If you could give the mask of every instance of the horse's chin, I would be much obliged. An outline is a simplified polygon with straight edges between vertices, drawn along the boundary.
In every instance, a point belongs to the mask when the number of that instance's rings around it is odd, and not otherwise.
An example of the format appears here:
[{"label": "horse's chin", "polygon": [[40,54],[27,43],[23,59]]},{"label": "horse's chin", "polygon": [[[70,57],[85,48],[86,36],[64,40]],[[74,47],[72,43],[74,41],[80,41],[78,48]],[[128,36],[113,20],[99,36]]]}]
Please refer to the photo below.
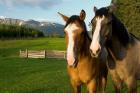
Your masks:
[{"label": "horse's chin", "polygon": [[90,55],[94,58],[98,58],[98,54],[94,55]]},{"label": "horse's chin", "polygon": [[77,65],[78,61],[77,60],[73,60],[75,61],[71,62],[71,65],[68,61],[68,66],[70,67],[74,67],[74,69]]},{"label": "horse's chin", "polygon": [[91,57],[96,58],[98,58],[100,54],[100,52],[96,54],[93,54],[90,50]]}]

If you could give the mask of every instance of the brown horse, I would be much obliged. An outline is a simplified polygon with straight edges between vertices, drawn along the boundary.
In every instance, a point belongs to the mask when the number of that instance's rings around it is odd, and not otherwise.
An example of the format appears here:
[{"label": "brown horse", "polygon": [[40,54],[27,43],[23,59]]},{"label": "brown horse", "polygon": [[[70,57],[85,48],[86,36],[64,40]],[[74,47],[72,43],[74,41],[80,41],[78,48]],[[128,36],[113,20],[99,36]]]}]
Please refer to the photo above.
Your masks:
[{"label": "brown horse", "polygon": [[94,7],[95,15],[91,22],[92,23],[92,27],[93,37],[92,42],[90,48],[92,52],[92,56],[93,55],[97,57],[100,53],[103,47],[107,47],[106,48],[108,52],[108,67],[111,74],[115,89],[115,92],[117,93],[121,93],[121,89],[124,82],[127,85],[129,93],[137,93],[137,80],[140,79],[140,41],[133,35],[128,32],[122,22],[113,14],[113,9],[114,11],[115,7],[113,4],[112,6],[106,7],[100,8],[102,9],[96,9],[98,8]]},{"label": "brown horse", "polygon": [[[102,55],[100,58],[92,58],[90,54],[89,48],[91,41],[91,39],[89,38],[85,23],[84,21],[86,14],[84,10],[82,10],[80,14],[80,16],[74,15],[70,17],[70,18],[60,13],[59,13],[66,23],[66,24],[64,29],[67,49],[67,63],[68,63],[67,67],[71,82],[72,85],[75,93],[81,93],[81,85],[82,83],[86,84],[88,93],[95,93],[97,92],[97,88],[100,89],[101,89],[102,93],[104,93],[104,90],[106,86],[107,76],[108,71],[107,70],[106,62],[105,62],[107,57]],[[104,52],[103,52],[104,54],[106,53]],[[101,62],[102,60],[102,64]]]}]

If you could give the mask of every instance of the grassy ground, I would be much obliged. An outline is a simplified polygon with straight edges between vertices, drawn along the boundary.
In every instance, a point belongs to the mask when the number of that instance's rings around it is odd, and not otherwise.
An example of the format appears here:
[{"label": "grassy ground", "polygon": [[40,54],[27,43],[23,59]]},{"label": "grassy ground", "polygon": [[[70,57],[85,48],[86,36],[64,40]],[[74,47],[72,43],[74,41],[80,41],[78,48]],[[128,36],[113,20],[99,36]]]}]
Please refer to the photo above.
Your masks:
[{"label": "grassy ground", "polygon": [[0,93],[68,93],[70,90],[70,86],[68,81],[68,77],[66,71],[66,64],[64,60],[58,59],[32,59],[8,58],[1,58],[0,67]]},{"label": "grassy ground", "polygon": [[[69,83],[69,78],[66,69],[66,63],[64,59],[24,59],[18,58],[18,53],[20,49],[27,49],[25,48],[38,50],[43,49],[48,49],[65,50],[65,40],[62,38],[39,38],[41,39],[31,40],[12,40],[0,41],[0,93],[72,93],[72,89]],[[113,88],[110,76],[109,75],[108,82],[106,93],[114,93],[114,88]],[[83,92],[81,93],[85,93],[85,86],[81,86],[83,87]],[[128,93],[124,91],[128,90],[125,87],[123,91],[124,92],[122,93]],[[138,93],[140,93],[140,88],[139,91]],[[140,87],[140,84],[138,84],[139,85]]]},{"label": "grassy ground", "polygon": [[38,38],[40,39],[25,40],[3,40],[5,41],[0,40],[0,56],[5,57],[17,57],[20,49],[24,50],[26,49],[35,50],[33,49],[38,50],[44,49],[49,50],[65,50],[65,42],[64,38]]}]

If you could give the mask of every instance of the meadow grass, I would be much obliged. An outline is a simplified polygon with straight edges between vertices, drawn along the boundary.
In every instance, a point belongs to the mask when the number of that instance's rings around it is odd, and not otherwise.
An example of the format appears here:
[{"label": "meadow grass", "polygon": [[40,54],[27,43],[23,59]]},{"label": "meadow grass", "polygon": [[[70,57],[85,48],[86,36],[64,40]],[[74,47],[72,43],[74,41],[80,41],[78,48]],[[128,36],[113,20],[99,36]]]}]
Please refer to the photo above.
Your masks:
[{"label": "meadow grass", "polygon": [[[1,58],[0,61],[0,93],[72,93],[72,89],[69,81],[69,77],[67,73],[66,66],[66,61],[63,59],[29,59],[11,58]],[[110,84],[112,83],[109,80],[108,85],[111,86],[110,88],[108,87],[109,90],[107,91],[111,91],[108,93],[113,93],[112,87]],[[82,92],[83,93],[87,92],[86,91],[85,86],[81,86],[83,87]]]},{"label": "meadow grass", "polygon": [[18,54],[20,49],[23,50],[27,49],[32,50],[44,50],[42,49],[49,50],[65,50],[65,42],[64,38],[40,38],[38,39],[21,40],[0,40],[0,56],[5,57],[11,57],[9,56],[14,57],[16,57],[20,54]]},{"label": "meadow grass", "polygon": [[67,93],[71,91],[69,83],[68,76],[66,72],[66,64],[64,60],[60,59],[32,59],[8,58],[1,58],[0,67],[0,93]]},{"label": "meadow grass", "polygon": [[[69,77],[67,73],[66,66],[67,62],[63,59],[32,59],[20,58],[18,57],[18,53],[20,49],[26,49],[39,50],[43,49],[50,50],[65,50],[65,42],[64,38],[38,38],[40,39],[26,40],[10,40],[0,41],[0,93],[72,93],[72,89],[70,84],[69,81]],[[109,74],[107,84],[106,93],[114,93],[114,90],[110,76]],[[86,93],[86,90],[84,85],[82,85],[82,93]],[[128,93],[126,92],[127,88],[125,86],[123,89],[123,93]],[[139,87],[138,93],[140,93],[140,89]],[[140,83],[138,83],[138,86],[140,86]]]}]

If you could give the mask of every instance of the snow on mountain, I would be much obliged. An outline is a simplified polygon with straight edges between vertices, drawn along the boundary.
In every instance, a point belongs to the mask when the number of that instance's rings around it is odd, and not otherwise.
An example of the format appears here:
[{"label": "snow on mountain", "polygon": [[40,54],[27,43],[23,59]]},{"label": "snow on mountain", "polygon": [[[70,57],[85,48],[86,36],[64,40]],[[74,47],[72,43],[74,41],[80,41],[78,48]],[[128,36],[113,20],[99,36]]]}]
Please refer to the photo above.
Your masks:
[{"label": "snow on mountain", "polygon": [[54,35],[64,36],[64,32],[63,31],[64,26],[60,24],[51,22],[43,22],[45,21],[41,22],[34,20],[31,19],[26,21],[24,20],[19,19],[7,18],[3,16],[0,16],[0,24],[9,24],[22,26],[23,25],[28,27],[32,27],[37,29],[43,32],[45,34],[43,35],[50,36],[48,35],[52,35],[56,34]]}]

